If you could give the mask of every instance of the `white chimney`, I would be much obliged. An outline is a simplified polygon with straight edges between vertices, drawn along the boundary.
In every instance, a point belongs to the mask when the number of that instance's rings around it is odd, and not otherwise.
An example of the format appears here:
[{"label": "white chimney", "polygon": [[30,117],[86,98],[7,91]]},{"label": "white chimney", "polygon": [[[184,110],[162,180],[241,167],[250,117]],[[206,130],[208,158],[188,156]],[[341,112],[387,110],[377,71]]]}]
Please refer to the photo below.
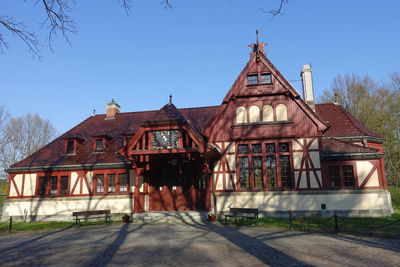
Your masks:
[{"label": "white chimney", "polygon": [[112,101],[108,103],[107,102],[106,109],[106,118],[104,119],[109,120],[114,119],[116,114],[120,112],[120,105],[118,105],[112,98]]},{"label": "white chimney", "polygon": [[300,76],[301,76],[302,80],[303,94],[304,100],[309,106],[314,112],[315,110],[314,93],[313,89],[312,74],[312,70],[310,65],[309,64],[305,64],[302,68]]}]

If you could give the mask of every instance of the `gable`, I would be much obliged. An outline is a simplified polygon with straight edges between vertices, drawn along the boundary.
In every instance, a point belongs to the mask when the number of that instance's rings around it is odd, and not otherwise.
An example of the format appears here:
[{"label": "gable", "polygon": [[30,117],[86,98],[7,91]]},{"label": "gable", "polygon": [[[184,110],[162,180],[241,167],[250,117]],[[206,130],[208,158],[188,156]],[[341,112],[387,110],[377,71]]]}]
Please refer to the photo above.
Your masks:
[{"label": "gable", "polygon": [[322,118],[309,108],[309,106],[301,99],[299,94],[273,65],[266,57],[264,53],[252,53],[251,58],[242,71],[224,98],[222,105],[210,120],[203,132],[212,141],[216,141],[236,139],[271,138],[301,136],[319,136],[330,126]]}]

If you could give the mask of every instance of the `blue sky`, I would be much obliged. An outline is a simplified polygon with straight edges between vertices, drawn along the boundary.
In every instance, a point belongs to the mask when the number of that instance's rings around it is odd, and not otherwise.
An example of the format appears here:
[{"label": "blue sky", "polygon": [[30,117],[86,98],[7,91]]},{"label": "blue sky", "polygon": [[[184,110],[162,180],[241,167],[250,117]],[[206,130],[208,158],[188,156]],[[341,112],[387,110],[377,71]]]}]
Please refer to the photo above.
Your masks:
[{"label": "blue sky", "polygon": [[[91,115],[96,108],[96,113],[105,113],[105,104],[113,98],[122,106],[122,112],[158,109],[168,102],[168,94],[172,94],[174,103],[178,108],[214,105],[219,105],[225,95],[248,60],[250,50],[247,45],[255,41],[255,29],[260,30],[260,41],[267,42],[267,56],[288,80],[298,80],[302,65],[311,62],[316,96],[331,85],[332,79],[339,74],[350,73],[369,75],[378,81],[386,78],[389,73],[400,69],[400,1],[360,1],[332,1],[290,1],[284,10],[284,15],[271,19],[271,15],[262,12],[278,6],[279,0],[200,0],[196,1],[173,0],[174,8],[168,11],[162,7],[159,0],[136,0],[131,14],[127,16],[116,0],[98,1],[93,0],[77,1],[72,16],[77,24],[78,34],[70,35],[71,47],[60,37],[53,42],[54,54],[46,47],[45,32],[38,24],[44,19],[42,10],[31,1],[3,0],[0,14],[11,15],[25,22],[33,30],[37,30],[44,46],[41,61],[33,59],[21,41],[6,34],[11,48],[0,54],[0,105],[4,105],[13,116],[20,116],[28,112],[37,113],[51,121],[60,133],[71,128]],[[294,87],[301,92],[301,83],[293,82]]]}]

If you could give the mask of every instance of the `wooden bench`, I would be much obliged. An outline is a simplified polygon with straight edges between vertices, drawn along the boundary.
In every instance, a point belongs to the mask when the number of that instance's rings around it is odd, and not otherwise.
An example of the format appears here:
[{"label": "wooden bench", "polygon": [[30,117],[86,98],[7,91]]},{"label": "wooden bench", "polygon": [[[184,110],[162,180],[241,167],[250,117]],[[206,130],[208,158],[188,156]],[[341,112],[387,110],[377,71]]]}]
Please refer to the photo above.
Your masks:
[{"label": "wooden bench", "polygon": [[105,218],[105,223],[110,223],[111,221],[111,219],[110,210],[94,210],[90,211],[84,211],[74,212],[73,211],[72,216],[75,216],[75,224],[79,226],[80,224],[80,220],[82,219],[86,219]]},{"label": "wooden bench", "polygon": [[256,221],[256,225],[258,225],[258,209],[252,208],[230,208],[229,210],[229,214],[226,214],[225,217],[225,224],[227,224],[227,218],[234,218],[234,222],[236,225],[237,221],[237,218],[246,218],[246,220],[253,219],[257,220]]}]

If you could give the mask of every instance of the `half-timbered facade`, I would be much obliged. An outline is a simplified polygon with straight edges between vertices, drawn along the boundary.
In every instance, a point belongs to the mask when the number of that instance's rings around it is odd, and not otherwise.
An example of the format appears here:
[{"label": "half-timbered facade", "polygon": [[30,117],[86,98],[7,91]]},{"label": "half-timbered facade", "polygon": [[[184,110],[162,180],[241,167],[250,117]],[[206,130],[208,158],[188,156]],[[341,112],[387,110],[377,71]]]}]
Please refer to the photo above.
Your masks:
[{"label": "half-timbered facade", "polygon": [[311,71],[310,65],[304,65],[301,72],[304,100],[268,59],[261,43],[252,45],[250,59],[219,106],[177,109],[171,101],[159,110],[139,112],[120,112],[120,106],[113,101],[107,104],[106,114],[92,116],[27,158],[9,167],[9,191],[3,210],[3,216],[27,216],[33,220],[69,219],[73,211],[100,209],[109,209],[115,214],[159,211],[212,210],[218,213],[226,211],[231,207],[257,208],[264,214],[278,215],[290,211],[319,213],[336,211],[351,215],[390,215],[392,211],[390,196],[387,190],[384,168],[383,140],[364,126],[339,105],[334,103],[314,104]]}]

